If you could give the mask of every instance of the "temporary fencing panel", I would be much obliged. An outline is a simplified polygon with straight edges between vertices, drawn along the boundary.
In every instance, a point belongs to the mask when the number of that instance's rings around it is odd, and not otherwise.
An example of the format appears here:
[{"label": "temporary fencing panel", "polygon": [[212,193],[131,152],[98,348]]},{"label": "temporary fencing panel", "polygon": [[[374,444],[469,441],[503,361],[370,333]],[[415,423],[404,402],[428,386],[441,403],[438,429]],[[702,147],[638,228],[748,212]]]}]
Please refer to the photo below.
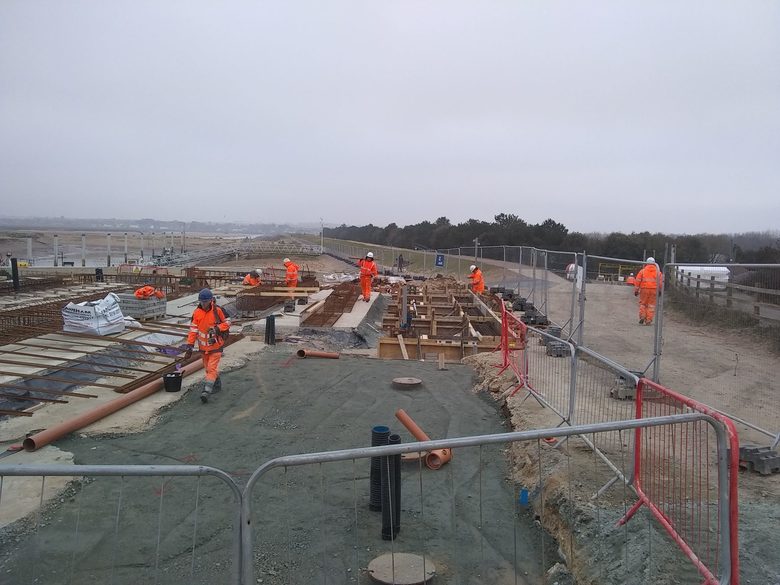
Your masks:
[{"label": "temporary fencing panel", "polygon": [[[636,289],[628,280],[631,274],[636,275],[646,265],[642,261],[587,255],[582,261],[585,267],[585,280],[583,284],[583,294],[578,297],[578,306],[575,310],[582,322],[576,338],[578,345],[583,345],[626,366],[633,371],[650,372],[659,349],[658,338],[659,319],[654,316],[648,326],[646,312],[640,324],[640,307],[643,296],[635,296]],[[656,296],[652,296],[647,307],[660,317]]]},{"label": "temporary fencing panel", "polygon": [[[694,265],[670,264],[666,266],[665,293],[661,300],[663,310],[661,328],[665,353],[672,351],[689,354],[700,367],[701,373],[689,380],[678,380],[665,364],[662,355],[654,376],[669,385],[684,383],[691,396],[707,403],[726,414],[745,429],[744,436],[757,443],[777,446],[780,441],[780,381],[777,375],[777,361],[780,354],[780,265],[727,264],[717,265]],[[699,332],[718,339],[717,344],[709,347],[689,341]],[[718,386],[719,392],[711,392],[713,385]]]},{"label": "temporary fencing panel", "polygon": [[[0,470],[0,517],[6,525],[0,534],[3,543],[2,582],[59,584],[106,583],[134,585],[140,583],[235,584],[239,575],[241,491],[226,473],[213,468],[197,466],[108,465],[1,465]],[[24,503],[33,504],[25,517],[9,525]],[[30,489],[30,481],[35,481],[37,488]]]},{"label": "temporary fencing panel", "polygon": [[625,524],[643,505],[649,509],[705,579],[705,583],[713,585],[726,582],[739,584],[737,475],[739,467],[739,442],[733,422],[704,405],[643,378],[637,384],[636,419],[650,418],[694,411],[706,414],[719,423],[722,433],[713,432],[718,427],[699,420],[673,426],[636,429],[635,437],[633,486],[640,498],[620,522]]},{"label": "temporary fencing panel", "polygon": [[[242,491],[228,475],[213,468],[187,466],[0,466],[0,511],[7,500],[13,476],[41,477],[40,505],[27,519],[4,529],[4,578],[14,582],[80,583],[251,583],[372,582],[365,567],[382,552],[400,560],[399,553],[412,550],[425,557],[420,575],[438,575],[446,582],[542,582],[546,573],[564,560],[587,579],[618,579],[624,583],[698,582],[662,542],[665,517],[639,513],[643,520],[639,531],[616,522],[637,499],[625,482],[606,497],[582,501],[581,494],[593,494],[615,471],[594,455],[592,460],[570,446],[556,449],[567,437],[587,437],[596,445],[603,433],[615,433],[622,439],[642,428],[667,436],[684,436],[684,430],[707,424],[714,430],[717,453],[710,473],[718,477],[727,476],[724,425],[703,414],[694,412],[661,417],[289,456],[271,460],[253,473]],[[453,460],[439,470],[426,469],[421,456],[403,464],[399,493],[391,482],[385,491],[390,510],[388,539],[382,539],[382,515],[369,510],[369,458],[378,457],[387,464],[393,456],[451,450]],[[46,480],[54,476],[99,479],[77,480],[49,505],[43,505]],[[720,482],[709,511],[722,519],[730,515],[724,484]],[[616,458],[620,475],[628,475],[632,457],[626,440]],[[721,547],[737,526],[726,523],[714,539]],[[728,583],[725,561],[720,562],[723,583]],[[220,490],[206,481],[209,475],[219,480]],[[552,530],[557,542],[549,538],[541,527]],[[674,493],[679,483],[665,489]]]},{"label": "temporary fencing panel", "polygon": [[[574,493],[592,493],[613,472],[596,461],[585,464],[568,450],[555,450],[554,444],[567,436],[597,436],[604,431],[628,435],[637,427],[680,424],[709,419],[695,413],[670,417],[480,436],[281,457],[265,464],[252,475],[244,491],[243,583],[255,583],[258,577],[286,583],[313,583],[373,582],[364,570],[376,556],[412,551],[426,558],[418,566],[420,581],[436,572],[447,582],[515,582],[541,583],[545,572],[560,560],[555,546],[534,524],[535,517],[548,526],[559,525],[556,535],[569,564],[593,578],[608,572],[628,583],[656,583],[670,577],[686,583],[696,583],[675,558],[667,559],[658,542],[662,537],[647,515],[647,528],[637,532],[615,524],[636,497],[627,485],[608,500],[586,505],[587,512],[562,503],[564,495],[572,502]],[[392,456],[439,450],[451,449],[453,461],[436,471],[426,468],[420,458],[404,464],[400,521],[397,539],[381,539],[381,515],[369,510],[369,459],[374,456],[386,461]],[[598,547],[601,539],[609,541],[608,564],[580,560],[605,549]],[[506,444],[515,473],[507,485],[506,478]],[[630,465],[630,451],[624,447],[621,460]],[[554,514],[556,519],[546,522],[547,514]]]}]

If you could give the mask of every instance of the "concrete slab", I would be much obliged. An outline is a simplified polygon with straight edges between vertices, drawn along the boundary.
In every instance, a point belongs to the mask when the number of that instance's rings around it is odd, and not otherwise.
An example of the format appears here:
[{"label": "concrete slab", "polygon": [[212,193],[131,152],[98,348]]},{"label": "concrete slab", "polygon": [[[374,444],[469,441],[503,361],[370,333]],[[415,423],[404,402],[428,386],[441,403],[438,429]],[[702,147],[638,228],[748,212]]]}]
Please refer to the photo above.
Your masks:
[{"label": "concrete slab", "polygon": [[366,318],[373,304],[379,297],[380,293],[376,292],[372,292],[368,303],[361,298],[356,301],[351,312],[343,314],[336,322],[333,327],[338,329],[343,328],[355,328]]},{"label": "concrete slab", "polygon": [[166,307],[166,315],[169,316],[185,318],[189,319],[197,306],[198,302],[198,294],[194,293],[167,302]]}]

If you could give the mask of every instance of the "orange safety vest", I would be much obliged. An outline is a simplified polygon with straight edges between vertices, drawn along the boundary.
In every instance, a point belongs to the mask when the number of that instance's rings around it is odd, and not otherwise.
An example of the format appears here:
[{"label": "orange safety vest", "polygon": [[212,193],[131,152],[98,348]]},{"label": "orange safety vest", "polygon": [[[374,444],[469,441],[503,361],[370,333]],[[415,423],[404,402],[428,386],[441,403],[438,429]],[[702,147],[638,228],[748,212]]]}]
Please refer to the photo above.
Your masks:
[{"label": "orange safety vest", "polygon": [[286,282],[298,282],[298,276],[299,266],[291,261],[285,264],[286,268],[286,276],[285,278]]},{"label": "orange safety vest", "polygon": [[360,268],[360,279],[369,279],[374,277],[378,275],[378,271],[377,266],[374,260],[370,259],[362,258],[357,263]]},{"label": "orange safety vest", "polygon": [[660,281],[661,286],[663,283],[663,276],[661,273],[659,278],[658,270],[654,264],[648,264],[637,273],[634,285],[636,289],[656,289]]},{"label": "orange safety vest", "polygon": [[186,343],[193,345],[197,338],[198,348],[201,352],[208,353],[221,350],[225,343],[225,339],[231,325],[229,317],[226,312],[212,300],[211,306],[205,310],[199,305],[193,313]]},{"label": "orange safety vest", "polygon": [[485,291],[485,286],[483,276],[481,270],[477,267],[472,273],[468,275],[468,278],[473,280],[472,284],[472,288],[473,292],[477,293],[481,293]]},{"label": "orange safety vest", "polygon": [[634,285],[636,282],[636,280],[634,276],[628,276],[626,280],[626,284],[630,285]]},{"label": "orange safety vest", "polygon": [[244,278],[242,284],[252,286],[257,286],[261,284],[260,278],[249,272]]}]

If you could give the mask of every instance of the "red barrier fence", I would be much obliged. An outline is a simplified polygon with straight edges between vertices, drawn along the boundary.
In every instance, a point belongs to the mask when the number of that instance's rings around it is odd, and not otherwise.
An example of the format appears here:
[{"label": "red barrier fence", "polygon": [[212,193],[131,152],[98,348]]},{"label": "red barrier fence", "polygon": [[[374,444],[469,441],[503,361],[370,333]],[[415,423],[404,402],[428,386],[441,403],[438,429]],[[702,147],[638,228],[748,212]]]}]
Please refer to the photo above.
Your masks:
[{"label": "red barrier fence", "polygon": [[[710,416],[725,427],[729,451],[727,456],[723,445],[718,445],[706,420],[677,425],[635,430],[635,437],[633,486],[640,499],[620,521],[619,525],[625,524],[643,505],[647,507],[705,579],[705,584],[729,583],[739,585],[737,474],[739,462],[739,444],[737,432],[731,420],[703,404],[642,377],[637,385],[636,404],[636,419],[647,418],[696,411]],[[718,458],[725,464],[717,466]]]},{"label": "red barrier fence", "polygon": [[[506,309],[505,301],[501,301],[501,340],[498,349],[501,353],[501,362],[499,375],[508,369],[512,370],[516,375],[518,382],[512,395],[527,384],[527,366],[521,352],[526,349],[528,326]],[[520,352],[519,359],[516,352]]]}]

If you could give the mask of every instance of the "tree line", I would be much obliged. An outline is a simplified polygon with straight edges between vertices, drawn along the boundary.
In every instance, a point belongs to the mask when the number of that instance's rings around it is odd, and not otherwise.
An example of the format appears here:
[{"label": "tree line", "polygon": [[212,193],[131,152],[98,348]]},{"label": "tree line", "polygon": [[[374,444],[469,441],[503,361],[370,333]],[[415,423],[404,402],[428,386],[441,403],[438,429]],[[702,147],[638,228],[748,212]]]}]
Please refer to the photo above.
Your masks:
[{"label": "tree line", "polygon": [[[709,263],[713,262],[780,263],[780,237],[769,232],[754,232],[739,234],[712,234],[678,235],[646,232],[630,233],[613,232],[608,234],[572,232],[563,224],[550,219],[532,225],[516,215],[502,213],[495,216],[492,222],[472,219],[455,224],[445,217],[400,227],[394,223],[381,227],[371,224],[363,226],[341,226],[323,229],[325,237],[359,241],[381,245],[415,249],[445,250],[461,247],[474,247],[474,239],[478,240],[480,246],[531,246],[544,249],[576,252],[585,251],[589,254],[642,261],[644,255],[652,255],[661,263],[668,245],[676,245],[676,261],[681,262]],[[487,249],[483,256],[499,258],[499,251]]]}]

